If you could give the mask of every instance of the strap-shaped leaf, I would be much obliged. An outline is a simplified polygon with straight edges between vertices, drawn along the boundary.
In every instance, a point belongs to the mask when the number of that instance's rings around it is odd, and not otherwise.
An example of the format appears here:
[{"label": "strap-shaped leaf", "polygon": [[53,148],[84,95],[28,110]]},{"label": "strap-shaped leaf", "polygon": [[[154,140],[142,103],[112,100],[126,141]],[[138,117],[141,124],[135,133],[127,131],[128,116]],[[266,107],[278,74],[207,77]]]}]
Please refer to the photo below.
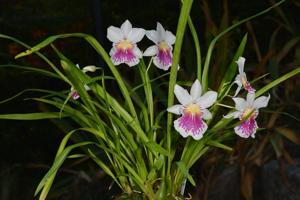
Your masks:
[{"label": "strap-shaped leaf", "polygon": [[189,173],[188,171],[190,171],[186,168],[186,164],[185,166],[184,162],[176,162],[177,165],[179,170],[180,170],[189,181],[193,186],[196,186],[196,183],[193,178]]},{"label": "strap-shaped leaf", "polygon": [[69,116],[63,113],[62,115],[58,112],[44,112],[42,113],[32,113],[8,114],[0,114],[0,119],[18,120],[34,120],[49,119],[65,117]]},{"label": "strap-shaped leaf", "polygon": [[207,142],[208,145],[223,149],[228,151],[232,151],[233,149],[232,148],[221,143],[217,141],[211,140]]}]

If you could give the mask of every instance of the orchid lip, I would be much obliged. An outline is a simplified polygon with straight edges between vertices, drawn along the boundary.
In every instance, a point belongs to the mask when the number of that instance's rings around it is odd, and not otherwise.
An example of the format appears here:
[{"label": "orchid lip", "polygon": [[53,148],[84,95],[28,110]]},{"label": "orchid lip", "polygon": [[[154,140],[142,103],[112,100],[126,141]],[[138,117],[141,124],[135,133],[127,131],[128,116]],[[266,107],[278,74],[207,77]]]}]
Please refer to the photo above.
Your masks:
[{"label": "orchid lip", "polygon": [[207,126],[206,124],[201,117],[202,116],[197,115],[193,115],[188,113],[184,113],[180,118],[175,121],[174,122],[175,129],[184,137],[191,136],[195,139],[197,140],[202,138],[203,137],[203,133],[207,130]]},{"label": "orchid lip", "polygon": [[251,117],[251,118],[243,122],[238,126],[234,128],[235,131],[240,137],[247,138],[250,136],[252,136],[254,139],[255,135],[253,134],[255,134],[258,127],[256,122],[254,118],[255,117]]},{"label": "orchid lip", "polygon": [[267,106],[270,98],[270,96],[262,96],[255,99],[255,92],[251,93],[249,92],[246,99],[240,98],[232,98],[235,103],[235,107],[236,111],[229,114],[223,117],[228,118],[238,118],[242,121],[240,125],[236,126],[234,129],[235,133],[241,137],[246,138],[250,136],[254,138],[255,136],[256,130],[258,127],[256,120],[255,120],[258,116],[259,112],[259,108],[262,108]]},{"label": "orchid lip", "polygon": [[107,37],[112,43],[113,41],[113,46],[110,52],[111,59],[114,65],[118,65],[122,63],[124,63],[131,67],[138,64],[140,60],[138,60],[142,57],[142,53],[140,50],[137,46],[137,43],[141,41],[144,36],[146,31],[144,29],[140,28],[133,28],[132,25],[129,20],[126,20],[121,26],[120,28],[112,26],[110,26],[107,30]]},{"label": "orchid lip", "polygon": [[117,49],[117,50],[114,56],[113,55],[114,59],[115,59],[119,61],[123,60],[128,61],[129,61],[135,58],[135,57],[133,53],[130,49]]}]

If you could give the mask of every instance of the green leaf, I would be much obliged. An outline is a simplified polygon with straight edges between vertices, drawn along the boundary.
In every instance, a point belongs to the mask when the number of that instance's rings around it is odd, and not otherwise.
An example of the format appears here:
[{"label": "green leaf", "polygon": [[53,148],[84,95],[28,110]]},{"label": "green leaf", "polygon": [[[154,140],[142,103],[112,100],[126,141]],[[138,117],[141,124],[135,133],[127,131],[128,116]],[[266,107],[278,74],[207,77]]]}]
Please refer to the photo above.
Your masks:
[{"label": "green leaf", "polygon": [[152,152],[157,154],[158,153],[162,154],[166,156],[169,156],[169,152],[165,149],[156,143],[152,141],[150,141],[145,144]]},{"label": "green leaf", "polygon": [[106,164],[104,164],[94,153],[93,154],[91,150],[88,150],[89,153],[92,159],[101,167],[103,171],[112,178],[113,178],[113,179],[120,187],[121,189],[122,187],[119,182],[117,178],[116,178],[114,174]]},{"label": "green leaf", "polygon": [[53,164],[49,170],[40,182],[35,192],[35,196],[42,190],[41,194],[40,195],[39,200],[45,200],[48,193],[52,185],[54,179],[59,168],[63,163],[67,157],[70,152],[75,148],[86,145],[91,144],[93,143],[89,142],[83,142],[72,145],[71,145],[66,148],[65,147],[69,139],[73,133],[77,131],[78,130],[74,130],[70,132],[63,138],[58,150]]},{"label": "green leaf", "polygon": [[[178,66],[180,58],[181,50],[183,39],[185,32],[187,23],[190,13],[191,7],[192,9],[193,0],[184,0],[184,1],[181,8],[176,34],[176,39],[174,49],[173,59],[171,69],[169,81],[168,96],[168,107],[172,106],[174,102],[174,89],[176,82],[177,78]],[[172,121],[172,114],[168,112],[167,119],[167,134],[166,147],[169,153],[171,152],[171,131],[173,122]],[[170,157],[169,156],[168,161],[167,176],[169,177],[170,176],[171,164],[172,158]]]},{"label": "green leaf", "polygon": [[187,169],[185,164],[183,164],[185,163],[180,161],[175,163],[177,164],[179,170],[181,171],[185,178],[187,178],[192,185],[195,186],[196,186],[196,183],[193,178],[189,173],[189,171],[188,173],[189,169]]},{"label": "green leaf", "polygon": [[18,120],[34,120],[49,119],[65,117],[69,116],[64,113],[61,116],[59,112],[44,112],[42,113],[35,113],[17,114],[0,114],[0,119]]},{"label": "green leaf", "polygon": [[154,120],[154,111],[153,96],[152,89],[148,73],[146,69],[145,62],[144,64],[143,58],[140,62],[139,67],[140,75],[144,85],[144,90],[147,103],[148,107],[148,109],[150,120],[150,126],[153,126]]},{"label": "green leaf", "polygon": [[55,40],[60,39],[72,37],[77,37],[85,39],[96,51],[99,55],[101,55],[106,63],[110,69],[116,80],[123,95],[125,99],[126,103],[129,107],[130,112],[134,120],[139,124],[138,118],[134,106],[127,88],[122,78],[117,69],[113,64],[110,59],[109,55],[107,54],[105,50],[98,42],[95,38],[90,35],[81,33],[73,33],[69,34],[64,34],[52,36],[48,38],[40,43],[24,52],[20,53],[15,57],[18,58],[26,56],[36,52],[50,44],[54,42]]},{"label": "green leaf", "polygon": [[272,88],[276,86],[282,82],[298,74],[299,72],[300,74],[300,67],[297,67],[297,68],[289,72],[277,79],[268,84],[256,92],[256,97],[260,96],[261,95]]},{"label": "green leaf", "polygon": [[205,144],[212,146],[223,149],[228,151],[232,151],[234,150],[230,147],[223,144],[219,142],[214,140],[211,140],[209,141]]}]

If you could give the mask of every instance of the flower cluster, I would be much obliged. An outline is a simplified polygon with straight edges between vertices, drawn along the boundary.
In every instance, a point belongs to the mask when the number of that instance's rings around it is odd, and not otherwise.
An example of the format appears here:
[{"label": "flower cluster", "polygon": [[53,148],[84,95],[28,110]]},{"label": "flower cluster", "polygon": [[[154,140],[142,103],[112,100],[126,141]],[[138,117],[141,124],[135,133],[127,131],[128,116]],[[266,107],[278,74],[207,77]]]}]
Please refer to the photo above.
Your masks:
[{"label": "flower cluster", "polygon": [[[169,108],[167,110],[173,114],[182,115],[181,117],[174,121],[174,127],[183,137],[192,136],[196,141],[202,138],[208,127],[204,120],[208,120],[212,118],[212,115],[207,108],[211,107],[216,102],[218,94],[213,91],[209,91],[201,96],[202,90],[200,82],[197,79],[192,85],[190,93],[178,85],[175,85],[174,92],[176,97],[180,103]],[[239,73],[236,77],[235,82],[238,86],[234,96],[237,96],[242,87],[248,92],[246,99],[237,97],[233,99],[236,111],[224,116],[226,118],[237,118],[241,121],[240,125],[236,126],[234,130],[236,134],[243,138],[254,137],[258,126],[256,120],[259,113],[258,108],[267,107],[270,97],[263,96],[255,99],[255,91],[247,80],[244,68],[245,58],[240,57],[237,62],[239,69]]]},{"label": "flower cluster", "polygon": [[[110,26],[107,30],[107,37],[113,44],[110,52],[111,60],[115,66],[124,63],[131,67],[137,65],[143,56],[153,56],[153,64],[160,69],[168,70],[172,64],[173,54],[172,55],[173,46],[177,37],[169,31],[164,29],[162,25],[158,22],[156,29],[147,31],[141,28],[133,28],[130,22],[127,19],[120,27]],[[174,90],[175,95],[180,104],[175,105],[167,109],[167,111],[182,116],[174,121],[174,128],[185,138],[190,136],[197,140],[202,138],[208,127],[204,120],[208,120],[212,118],[212,113],[208,110],[217,100],[218,94],[214,91],[208,91],[202,95],[202,88],[200,83],[197,79],[192,85],[190,93],[179,85],[175,85]],[[236,77],[234,82],[238,86],[235,92],[233,99],[236,111],[226,115],[225,118],[237,118],[241,121],[240,125],[236,126],[234,130],[236,134],[243,138],[254,137],[258,126],[256,120],[259,113],[258,109],[267,106],[270,96],[267,97],[263,96],[255,99],[255,90],[247,79],[246,73],[244,72],[245,58],[241,57],[236,61],[239,73]],[[145,35],[150,40],[155,43],[143,52],[138,48],[137,43],[141,41]],[[237,96],[242,89],[248,92],[246,100]]]},{"label": "flower cluster", "polygon": [[[131,67],[137,65],[143,56],[154,56],[154,60],[153,63],[159,68],[164,70],[168,70],[172,63],[172,56],[173,58],[172,50],[173,50],[172,46],[175,42],[175,36],[169,31],[164,29],[160,23],[157,23],[156,30],[147,31],[141,28],[133,28],[131,23],[127,19],[121,26],[120,28],[114,26],[110,26],[107,31],[107,37],[112,43],[113,41],[112,47],[113,46],[110,52],[111,59],[114,65],[119,65],[124,63]],[[154,42],[155,44],[146,49],[143,54],[136,44],[141,41],[146,34],[147,38]]]}]

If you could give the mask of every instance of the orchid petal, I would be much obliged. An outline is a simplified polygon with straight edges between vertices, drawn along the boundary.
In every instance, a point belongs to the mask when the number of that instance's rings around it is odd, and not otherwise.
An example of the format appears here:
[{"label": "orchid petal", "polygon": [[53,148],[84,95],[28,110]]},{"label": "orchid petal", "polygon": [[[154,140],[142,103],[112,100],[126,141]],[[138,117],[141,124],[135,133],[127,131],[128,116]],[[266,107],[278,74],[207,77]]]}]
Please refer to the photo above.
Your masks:
[{"label": "orchid petal", "polygon": [[203,116],[202,114],[203,119],[207,120],[212,119],[212,115],[210,111],[207,109],[203,109],[202,112]]},{"label": "orchid petal", "polygon": [[133,48],[133,52],[136,57],[140,59],[141,58],[143,57],[143,54],[140,49],[136,46]]},{"label": "orchid petal", "polygon": [[154,45],[149,47],[148,47],[143,54],[145,56],[153,56],[157,54],[158,53],[158,49],[156,45]]},{"label": "orchid petal", "polygon": [[162,25],[158,22],[157,23],[157,31],[160,38],[165,38],[165,30]]},{"label": "orchid petal", "polygon": [[239,57],[238,61],[235,62],[238,64],[239,72],[241,75],[244,71],[244,67],[245,61],[246,59],[243,57]]},{"label": "orchid petal", "polygon": [[172,113],[175,114],[179,115],[183,113],[182,112],[183,106],[179,104],[175,105],[174,105],[168,108],[167,111]]},{"label": "orchid petal", "polygon": [[176,97],[181,104],[184,105],[190,104],[192,102],[192,98],[188,92],[187,90],[176,84],[174,88],[174,92]]},{"label": "orchid petal", "polygon": [[238,86],[242,86],[241,78],[241,74],[238,74],[235,79],[234,84],[235,82]]},{"label": "orchid petal", "polygon": [[251,105],[253,105],[253,103],[255,99],[255,93],[253,92],[249,93],[251,92],[248,93],[246,98],[248,103]]},{"label": "orchid petal", "polygon": [[127,38],[132,29],[132,25],[129,20],[127,20],[121,25],[121,29],[125,37]]},{"label": "orchid petal", "polygon": [[90,66],[85,66],[82,70],[84,73],[89,72],[95,72],[96,71],[96,67],[92,65],[88,65]]},{"label": "orchid petal", "polygon": [[122,40],[124,36],[121,30],[121,29],[118,28],[113,26],[109,26],[111,27],[108,27],[107,32],[107,38],[112,42],[117,43]]},{"label": "orchid petal", "polygon": [[133,28],[129,33],[127,38],[133,43],[135,43],[140,42],[143,38],[145,34],[146,31],[144,29],[140,28]]},{"label": "orchid petal", "polygon": [[85,83],[84,87],[86,91],[88,91],[92,89],[87,85]]},{"label": "orchid petal", "polygon": [[240,98],[232,98],[235,103],[235,106],[236,110],[241,111],[242,111],[246,108],[247,104],[248,103],[244,100],[246,99]]},{"label": "orchid petal", "polygon": [[270,95],[266,96],[262,96],[258,98],[255,100],[254,99],[253,107],[257,109],[264,107],[266,107],[268,104],[270,97]]},{"label": "orchid petal", "polygon": [[213,105],[217,98],[217,92],[213,91],[209,91],[207,92],[202,96],[197,99],[197,104],[199,104],[202,109],[208,108],[209,107]]},{"label": "orchid petal", "polygon": [[166,65],[163,63],[159,57],[160,56],[155,56],[153,62],[156,67],[165,71],[166,71],[170,68],[171,64],[172,63],[170,63]]},{"label": "orchid petal", "polygon": [[236,111],[231,113],[230,113],[224,116],[224,118],[228,119],[231,118],[240,118],[238,117],[242,114],[241,113],[240,111]]},{"label": "orchid petal", "polygon": [[174,44],[176,39],[175,35],[171,32],[170,31],[166,31],[165,37],[165,41],[169,44],[167,45],[171,45],[170,46]]},{"label": "orchid petal", "polygon": [[193,99],[194,100],[195,100],[201,96],[202,88],[200,83],[198,79],[196,79],[191,88],[190,93]]},{"label": "orchid petal", "polygon": [[160,37],[158,33],[156,32],[158,31],[152,30],[151,31],[147,31],[146,34],[147,37],[156,44],[158,44],[159,40],[160,42]]},{"label": "orchid petal", "polygon": [[238,86],[235,92],[234,97],[236,97],[240,91],[242,87],[243,86]]}]

